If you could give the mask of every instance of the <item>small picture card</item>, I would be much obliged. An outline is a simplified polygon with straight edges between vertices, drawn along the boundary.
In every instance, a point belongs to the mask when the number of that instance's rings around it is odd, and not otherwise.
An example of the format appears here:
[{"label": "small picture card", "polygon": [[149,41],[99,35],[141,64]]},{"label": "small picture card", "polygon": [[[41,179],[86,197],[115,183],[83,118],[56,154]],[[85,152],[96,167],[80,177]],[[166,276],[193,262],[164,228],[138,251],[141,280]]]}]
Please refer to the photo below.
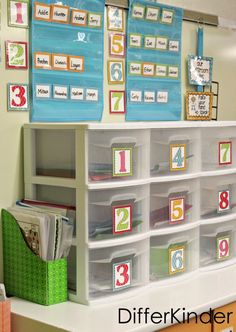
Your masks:
[{"label": "small picture card", "polygon": [[68,65],[69,67],[68,60],[68,55],[58,54],[52,54],[52,70],[68,70]]},{"label": "small picture card", "polygon": [[159,7],[151,7],[147,6],[146,9],[146,20],[154,21],[158,21],[159,17],[160,10]]},{"label": "small picture card", "polygon": [[36,20],[49,21],[47,22],[51,21],[51,5],[49,5],[42,3],[35,2],[34,5],[34,19]]},{"label": "small picture card", "polygon": [[145,36],[144,39],[144,48],[149,49],[155,49],[156,47],[156,37],[154,36]]},{"label": "small picture card", "polygon": [[84,100],[84,88],[77,87],[71,86],[70,89],[70,99],[73,100],[80,100],[80,101]]},{"label": "small picture card", "polygon": [[110,114],[125,114],[126,112],[126,104],[125,91],[111,91],[109,92],[110,104]]},{"label": "small picture card", "polygon": [[186,116],[187,120],[211,120],[212,118],[212,111],[213,93],[207,92],[187,92],[186,99]]},{"label": "small picture card", "polygon": [[6,41],[6,68],[9,69],[28,69],[28,45],[26,42],[10,41]]},{"label": "small picture card", "polygon": [[113,226],[113,234],[121,234],[129,232],[132,232],[132,205],[130,204],[126,205],[116,206],[112,206]]},{"label": "small picture card", "polygon": [[87,11],[82,10],[72,9],[71,18],[71,24],[77,26],[86,26],[87,24],[87,15],[88,15]]},{"label": "small picture card", "polygon": [[112,148],[113,154],[113,177],[117,177],[132,176],[133,174],[133,166],[132,159],[133,149],[132,147],[128,148],[121,148],[115,147],[117,148]]},{"label": "small picture card", "polygon": [[159,36],[157,37],[156,38],[156,49],[159,50],[167,50],[168,43],[168,39],[167,37]]},{"label": "small picture card", "polygon": [[182,171],[186,170],[187,166],[186,161],[186,153],[187,147],[186,149],[186,144],[170,144],[170,171]]},{"label": "small picture card", "polygon": [[129,75],[142,75],[142,63],[136,62],[130,62],[129,65]]},{"label": "small picture card", "polygon": [[113,264],[113,291],[117,291],[122,290],[131,286],[132,282],[132,260],[127,260],[127,261],[116,263]]},{"label": "small picture card", "polygon": [[169,51],[174,52],[179,52],[179,46],[180,42],[177,40],[169,40]]},{"label": "small picture card", "polygon": [[169,66],[168,69],[168,75],[169,77],[174,79],[178,79],[179,75],[179,67],[177,66]]},{"label": "small picture card", "polygon": [[156,94],[155,91],[145,91],[144,94],[144,102],[147,103],[154,103],[156,98]]},{"label": "small picture card", "polygon": [[109,60],[108,63],[108,80],[109,84],[123,84],[125,81],[124,65],[124,61],[123,60],[119,60],[113,61],[114,60]]},{"label": "small picture card", "polygon": [[35,97],[38,98],[47,99],[51,98],[51,85],[49,84],[36,84],[35,87]]},{"label": "small picture card", "polygon": [[231,254],[230,250],[231,244],[231,236],[229,235],[224,235],[226,236],[221,236],[217,237],[216,241],[217,243],[217,261],[220,261],[225,260],[230,258]]},{"label": "small picture card", "polygon": [[140,19],[144,19],[145,17],[145,6],[144,6],[140,4],[133,4],[131,16],[133,17],[131,18]]},{"label": "small picture card", "polygon": [[188,68],[189,84],[194,85],[203,85],[201,86],[207,85],[211,85],[212,83],[212,76],[213,62],[213,58],[207,57],[188,56]]},{"label": "small picture card", "polygon": [[54,22],[64,24],[68,24],[69,22],[70,11],[70,7],[68,6],[64,6],[56,4],[53,4],[51,7],[51,21]]},{"label": "small picture card", "polygon": [[125,57],[125,47],[126,43],[125,39],[126,39],[124,34],[111,33],[110,35],[109,42],[110,42],[109,44],[110,56],[113,57]]},{"label": "small picture card", "polygon": [[51,54],[46,52],[38,52],[34,53],[34,65],[35,69],[42,69],[51,70],[52,65],[51,62]]},{"label": "small picture card", "polygon": [[10,26],[22,28],[28,28],[29,26],[29,5],[27,1],[20,0],[22,1],[9,0],[8,3],[8,25]]},{"label": "small picture card", "polygon": [[102,16],[101,14],[93,13],[89,12],[88,15],[88,26],[92,28],[101,28],[102,24]]},{"label": "small picture card", "polygon": [[231,165],[232,163],[232,141],[225,141],[223,142],[219,142],[219,151],[218,155],[219,161],[219,165]]},{"label": "small picture card", "polygon": [[149,76],[153,77],[155,74],[155,64],[151,63],[143,63],[142,66],[142,75],[145,76]]},{"label": "small picture card", "polygon": [[186,246],[184,245],[174,245],[169,247],[169,274],[171,275],[184,272],[186,268],[185,265],[186,257]]},{"label": "small picture card", "polygon": [[230,190],[223,190],[218,192],[218,207],[217,212],[220,213],[227,212],[231,210],[231,195]]},{"label": "small picture card", "polygon": [[166,24],[171,24],[173,23],[174,15],[174,10],[164,9],[162,11],[161,19],[161,23]]},{"label": "small picture card", "polygon": [[107,9],[107,29],[110,30],[115,31],[119,31],[123,32],[125,26],[124,21],[125,14],[123,9],[121,8],[110,6],[108,6]]},{"label": "small picture card", "polygon": [[86,101],[95,102],[99,101],[98,100],[98,90],[96,89],[86,89]]},{"label": "small picture card", "polygon": [[84,57],[78,56],[69,56],[69,65],[68,69],[69,71],[78,72],[83,72],[84,70]]},{"label": "small picture card", "polygon": [[166,91],[158,91],[157,94],[157,103],[168,103],[168,92]]},{"label": "small picture card", "polygon": [[138,91],[132,90],[130,92],[130,102],[138,103],[142,102],[142,91]]},{"label": "small picture card", "polygon": [[8,83],[8,111],[28,111],[30,107],[29,102],[29,88],[27,84]]},{"label": "small picture card", "polygon": [[159,77],[167,77],[167,67],[168,66],[164,65],[157,64],[156,67],[156,76]]},{"label": "small picture card", "polygon": [[172,224],[180,223],[184,221],[185,219],[185,197],[178,197],[176,198],[170,198],[169,201],[169,223]]},{"label": "small picture card", "polygon": [[53,88],[53,98],[58,99],[62,99],[67,100],[68,98],[68,86],[54,85]]},{"label": "small picture card", "polygon": [[129,37],[129,46],[131,47],[135,47],[139,48],[142,47],[142,35],[140,34],[130,34]]}]

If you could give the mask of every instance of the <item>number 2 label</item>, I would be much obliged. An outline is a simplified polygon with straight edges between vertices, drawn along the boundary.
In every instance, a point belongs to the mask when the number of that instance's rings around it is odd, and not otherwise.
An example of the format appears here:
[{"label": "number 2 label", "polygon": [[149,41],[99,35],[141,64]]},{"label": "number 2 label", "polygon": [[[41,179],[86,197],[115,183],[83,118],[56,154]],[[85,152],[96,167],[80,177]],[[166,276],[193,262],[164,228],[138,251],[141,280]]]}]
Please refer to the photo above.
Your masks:
[{"label": "number 2 label", "polygon": [[28,60],[27,47],[27,43],[25,42],[16,42],[6,41],[6,68],[9,69],[28,69]]},{"label": "number 2 label", "polygon": [[186,170],[186,144],[171,144],[170,147],[170,171],[175,171]]},{"label": "number 2 label", "polygon": [[132,148],[113,148],[113,177],[126,176],[131,176],[133,175],[132,168]]},{"label": "number 2 label", "polygon": [[169,200],[169,222],[172,224],[178,223],[185,220],[185,198],[183,197],[179,197],[181,198],[174,198]]},{"label": "number 2 label", "polygon": [[230,209],[230,191],[228,190],[224,190],[226,191],[219,191],[218,194],[218,213],[223,213],[221,212],[229,211]]},{"label": "number 2 label", "polygon": [[186,249],[185,246],[174,246],[176,247],[169,248],[169,274],[173,274],[180,273],[185,271],[185,253]]},{"label": "number 2 label", "polygon": [[226,237],[221,237],[217,238],[217,259],[218,261],[228,259],[230,256],[230,236],[224,236]]},{"label": "number 2 label", "polygon": [[11,111],[24,111],[29,110],[29,96],[28,85],[24,84],[25,85],[19,84],[9,84],[8,87],[8,110]]},{"label": "number 2 label", "polygon": [[130,205],[125,205],[123,206],[114,206],[112,207],[113,211],[113,234],[119,234],[132,231],[132,206]]},{"label": "number 2 label", "polygon": [[131,270],[132,272],[132,261],[130,260],[128,261],[122,262],[114,264],[113,265],[113,291],[115,291],[123,289],[131,286],[131,281],[132,275]]},{"label": "number 2 label", "polygon": [[126,104],[125,91],[110,91],[110,114],[124,114],[126,111]]},{"label": "number 2 label", "polygon": [[219,145],[219,165],[228,165],[232,164],[232,142],[230,141],[226,141],[228,142],[220,142]]}]

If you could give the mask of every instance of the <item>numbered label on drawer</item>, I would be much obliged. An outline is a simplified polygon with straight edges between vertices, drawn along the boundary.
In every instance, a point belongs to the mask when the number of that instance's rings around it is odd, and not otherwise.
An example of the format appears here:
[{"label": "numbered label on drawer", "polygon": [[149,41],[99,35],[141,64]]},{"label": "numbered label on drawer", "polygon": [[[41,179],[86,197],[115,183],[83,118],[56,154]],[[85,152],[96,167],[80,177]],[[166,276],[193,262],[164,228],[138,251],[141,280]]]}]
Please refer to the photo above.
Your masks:
[{"label": "numbered label on drawer", "polygon": [[122,206],[114,206],[112,207],[113,211],[113,234],[119,234],[132,231],[132,205],[126,205]]},{"label": "numbered label on drawer", "polygon": [[118,291],[127,288],[131,286],[132,272],[132,261],[130,260],[122,262],[113,264],[113,291]]},{"label": "numbered label on drawer", "polygon": [[8,84],[8,110],[11,111],[24,111],[29,110],[29,89],[27,84],[10,84],[12,83]]},{"label": "numbered label on drawer", "polygon": [[131,176],[133,175],[132,164],[132,148],[113,148],[113,177],[120,177],[127,176]]},{"label": "numbered label on drawer", "polygon": [[181,171],[186,170],[186,144],[171,144],[170,147],[170,171]]},{"label": "numbered label on drawer", "polygon": [[184,221],[185,219],[185,199],[184,197],[181,197],[177,198],[171,198],[169,201],[169,222],[172,224],[178,223]]},{"label": "numbered label on drawer", "polygon": [[174,247],[170,247],[169,250],[169,273],[170,275],[180,273],[185,271],[185,263],[186,247],[184,246],[176,246]]},{"label": "numbered label on drawer", "polygon": [[231,209],[230,204],[230,197],[231,195],[230,190],[225,190],[223,191],[219,191],[218,194],[218,213],[220,213],[228,211]]},{"label": "numbered label on drawer", "polygon": [[218,261],[223,260],[230,258],[230,241],[231,239],[229,235],[227,236],[222,237],[222,236],[217,238],[217,259]]},{"label": "numbered label on drawer", "polygon": [[230,141],[226,141],[228,142],[220,142],[219,145],[219,165],[228,165],[232,164],[232,142]]}]

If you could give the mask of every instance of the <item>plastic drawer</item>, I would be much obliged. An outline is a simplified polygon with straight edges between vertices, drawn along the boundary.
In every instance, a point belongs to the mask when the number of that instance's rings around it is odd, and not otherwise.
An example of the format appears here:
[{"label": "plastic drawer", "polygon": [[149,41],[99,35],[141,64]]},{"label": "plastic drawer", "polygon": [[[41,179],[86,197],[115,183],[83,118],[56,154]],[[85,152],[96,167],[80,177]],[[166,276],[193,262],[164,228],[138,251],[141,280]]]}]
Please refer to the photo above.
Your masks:
[{"label": "plastic drawer", "polygon": [[181,128],[183,129],[153,129],[151,132],[151,144],[150,167],[150,172],[151,176],[155,177],[159,176],[192,173],[199,171],[200,165],[199,132],[198,130],[193,128],[189,129]]},{"label": "plastic drawer", "polygon": [[77,263],[76,246],[72,246],[70,249],[70,251],[67,259],[68,265],[68,288],[72,293],[76,293],[77,289],[76,284],[77,275],[76,270]]},{"label": "plastic drawer", "polygon": [[221,222],[216,224],[202,225],[200,231],[200,266],[205,267],[210,265],[232,260],[236,255],[236,220],[231,220],[233,221]]},{"label": "plastic drawer", "polygon": [[205,171],[214,170],[218,170],[226,168],[236,168],[236,149],[235,151],[236,143],[236,136],[235,127],[229,127],[225,128],[221,127],[219,128],[210,128],[202,129],[202,170]]},{"label": "plastic drawer", "polygon": [[152,229],[174,227],[172,226],[193,222],[199,220],[199,180],[191,180],[181,181],[162,183],[152,184],[150,191],[150,228]]},{"label": "plastic drawer", "polygon": [[196,270],[198,268],[199,260],[199,244],[198,237],[199,231],[197,227],[188,231],[180,232],[172,234],[163,235],[151,237],[150,244],[150,280],[153,281],[161,280]]},{"label": "plastic drawer", "polygon": [[236,213],[236,175],[225,175],[221,177],[220,176],[207,178],[201,178],[201,216],[203,219],[210,218],[218,217],[227,214]]},{"label": "plastic drawer", "polygon": [[126,131],[119,130],[109,131],[95,131],[97,130],[89,132],[89,182],[98,181],[126,180],[143,178],[147,177],[148,169],[149,166],[146,165],[148,158],[148,148],[149,132],[145,130],[134,130]]},{"label": "plastic drawer", "polygon": [[149,223],[148,215],[149,211],[149,188],[148,184],[143,186],[138,186],[125,188],[123,189],[98,190],[89,191],[89,207],[88,211],[89,221],[89,240],[92,241],[103,240],[146,232],[149,227],[148,223]]},{"label": "plastic drawer", "polygon": [[149,240],[143,240],[143,241],[125,245],[98,249],[91,249],[89,253],[89,294],[91,299],[103,296],[119,293],[131,288],[145,285],[148,281],[148,258]]}]

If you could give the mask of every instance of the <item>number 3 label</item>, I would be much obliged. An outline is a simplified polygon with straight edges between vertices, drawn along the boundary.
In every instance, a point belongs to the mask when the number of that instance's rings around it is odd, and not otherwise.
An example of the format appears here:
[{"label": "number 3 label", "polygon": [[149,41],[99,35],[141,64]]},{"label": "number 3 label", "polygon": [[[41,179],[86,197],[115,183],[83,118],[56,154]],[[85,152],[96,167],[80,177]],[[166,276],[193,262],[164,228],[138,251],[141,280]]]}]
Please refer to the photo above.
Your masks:
[{"label": "number 3 label", "polygon": [[230,237],[228,236],[224,236],[226,237],[221,237],[217,238],[217,259],[218,261],[222,260],[227,259],[230,257]]},{"label": "number 3 label", "polygon": [[174,198],[169,200],[169,222],[172,224],[184,221],[185,217],[185,198],[183,197],[179,197],[181,198]]},{"label": "number 3 label", "polygon": [[131,275],[132,267],[132,263],[131,260],[120,263],[114,264],[113,267],[113,291],[115,291],[123,289],[131,286]]},{"label": "number 3 label", "polygon": [[170,147],[170,171],[179,171],[186,170],[186,144],[171,144]]},{"label": "number 3 label", "polygon": [[125,91],[110,91],[110,114],[123,114],[126,112],[125,99]]},{"label": "number 3 label", "polygon": [[24,111],[29,110],[29,98],[28,85],[16,84],[9,84],[8,87],[8,110],[11,111]]},{"label": "number 3 label", "polygon": [[132,148],[113,148],[113,177],[126,176],[132,176]]},{"label": "number 3 label", "polygon": [[173,274],[180,273],[185,271],[185,253],[186,249],[185,246],[180,246],[176,247],[176,246],[173,248],[169,248],[169,274]]},{"label": "number 3 label", "polygon": [[132,231],[132,207],[131,205],[127,205],[125,206],[114,206],[112,207],[113,211],[113,234],[119,234]]},{"label": "number 3 label", "polygon": [[219,165],[228,165],[232,164],[232,142],[230,141],[226,142],[220,142],[219,145]]}]

